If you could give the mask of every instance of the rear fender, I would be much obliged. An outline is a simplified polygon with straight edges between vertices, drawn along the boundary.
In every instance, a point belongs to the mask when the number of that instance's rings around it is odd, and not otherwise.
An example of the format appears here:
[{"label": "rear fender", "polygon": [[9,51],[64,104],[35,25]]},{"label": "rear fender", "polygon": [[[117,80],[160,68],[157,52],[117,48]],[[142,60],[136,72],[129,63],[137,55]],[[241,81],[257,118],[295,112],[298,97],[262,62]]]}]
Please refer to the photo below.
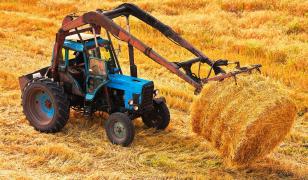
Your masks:
[{"label": "rear fender", "polygon": [[45,67],[32,73],[24,75],[20,77],[19,78],[19,83],[21,91],[23,91],[23,90],[27,84],[33,80],[33,79],[40,78],[44,77],[49,67],[48,65],[47,67]]},{"label": "rear fender", "polygon": [[61,82],[65,83],[62,85],[64,86],[66,90],[75,95],[82,96],[84,97],[85,95],[84,91],[82,89],[79,84],[69,73],[65,72],[59,72],[60,82]]}]

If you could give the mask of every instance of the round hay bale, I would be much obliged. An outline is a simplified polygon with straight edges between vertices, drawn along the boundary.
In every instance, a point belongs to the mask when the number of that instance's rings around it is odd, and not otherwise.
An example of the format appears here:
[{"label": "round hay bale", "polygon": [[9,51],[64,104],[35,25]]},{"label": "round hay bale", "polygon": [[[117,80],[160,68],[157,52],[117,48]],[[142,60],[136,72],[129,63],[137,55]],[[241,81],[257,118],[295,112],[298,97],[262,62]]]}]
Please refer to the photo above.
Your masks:
[{"label": "round hay bale", "polygon": [[250,75],[248,76],[242,75],[237,77],[237,86],[232,78],[219,82],[212,82],[206,85],[199,96],[195,100],[192,105],[191,110],[192,127],[194,132],[202,136],[212,144],[220,153],[225,160],[226,164],[239,165],[249,164],[251,162],[264,156],[273,150],[284,138],[290,130],[293,124],[296,114],[296,106],[288,97],[287,93],[280,84],[273,81],[260,75]]}]

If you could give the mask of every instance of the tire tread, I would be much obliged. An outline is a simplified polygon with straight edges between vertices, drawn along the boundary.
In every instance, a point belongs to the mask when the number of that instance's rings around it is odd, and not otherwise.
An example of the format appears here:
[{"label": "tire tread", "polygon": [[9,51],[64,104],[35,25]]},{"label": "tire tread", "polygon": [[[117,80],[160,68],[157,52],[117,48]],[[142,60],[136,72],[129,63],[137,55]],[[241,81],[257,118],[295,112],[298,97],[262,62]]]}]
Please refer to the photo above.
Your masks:
[{"label": "tire tread", "polygon": [[[70,108],[69,101],[67,96],[63,89],[58,83],[54,82],[47,78],[44,78],[40,79],[35,79],[28,83],[24,89],[21,97],[22,101],[23,111],[29,121],[31,126],[32,126],[38,131],[48,133],[52,133],[59,132],[66,124],[69,118],[69,114]],[[58,111],[57,116],[55,122],[50,125],[43,128],[36,127],[34,123],[30,120],[31,118],[26,111],[27,111],[27,108],[23,105],[27,104],[24,102],[27,101],[27,97],[25,97],[25,95],[31,88],[33,84],[38,84],[42,86],[45,86],[51,93],[54,98],[55,102],[58,106],[57,113]]]}]

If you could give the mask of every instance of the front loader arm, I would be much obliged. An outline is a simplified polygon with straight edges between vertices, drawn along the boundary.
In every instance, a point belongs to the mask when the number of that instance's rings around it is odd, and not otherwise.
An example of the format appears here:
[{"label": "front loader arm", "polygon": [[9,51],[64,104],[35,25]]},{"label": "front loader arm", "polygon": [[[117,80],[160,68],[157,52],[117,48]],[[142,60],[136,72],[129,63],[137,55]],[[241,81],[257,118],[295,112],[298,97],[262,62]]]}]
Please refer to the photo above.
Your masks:
[{"label": "front loader arm", "polygon": [[[89,12],[75,19],[70,21],[66,19],[62,26],[62,28],[58,31],[55,44],[54,51],[52,70],[53,77],[56,78],[59,61],[59,54],[63,45],[66,36],[73,34],[77,34],[76,29],[82,26],[89,24],[96,27],[101,27],[105,29],[112,34],[117,37],[121,40],[126,42],[130,44],[134,47],[142,52],[147,56],[156,62],[167,68],[168,70],[177,75],[184,80],[193,86],[197,89],[202,89],[202,84],[194,80],[179,69],[177,65],[168,61],[168,60],[161,56],[153,50],[138,39],[116,24],[109,18],[102,13],[94,12]],[[75,29],[75,32],[70,31]]]},{"label": "front loader arm", "polygon": [[[249,69],[242,69],[237,63],[237,71],[225,74],[227,73],[219,66],[225,66],[229,64],[228,60],[224,60],[212,61],[199,50],[184,39],[168,26],[164,24],[149,14],[138,7],[132,4],[125,3],[112,10],[108,11],[97,10],[96,12],[90,12],[86,13],[81,16],[69,15],[63,20],[62,25],[56,36],[56,41],[54,46],[51,70],[53,78],[57,79],[60,54],[66,36],[76,34],[81,35],[78,33],[89,31],[95,30],[95,33],[99,34],[102,28],[119,39],[126,42],[131,46],[137,49],[153,60],[166,68],[196,88],[196,92],[200,92],[204,83],[215,80],[219,81],[232,76],[234,77],[238,74],[244,72],[249,72],[254,69],[259,69],[260,65],[248,67],[243,67]],[[115,23],[112,19],[122,16],[130,17],[130,15],[134,16],[159,31],[168,38],[180,46],[186,49],[196,56],[197,58],[183,62],[176,62],[174,63],[170,62],[134,36]],[[207,78],[203,79],[191,72],[191,68],[193,64],[199,62],[208,64],[214,72],[216,76],[209,78],[210,72]],[[91,25],[87,28],[80,28],[85,25]],[[184,69],[184,72],[180,69]]]},{"label": "front loader arm", "polygon": [[127,3],[125,3],[110,11],[101,11],[103,14],[112,19],[116,18],[120,16],[127,16],[131,15],[135,17],[159,31],[168,38],[170,39],[182,47],[186,49],[196,56],[203,59],[201,60],[211,66],[213,65],[213,61],[212,61],[205,55],[191,44],[184,39],[171,28],[160,21],[148,13],[141,9],[137,6],[133,4]]}]

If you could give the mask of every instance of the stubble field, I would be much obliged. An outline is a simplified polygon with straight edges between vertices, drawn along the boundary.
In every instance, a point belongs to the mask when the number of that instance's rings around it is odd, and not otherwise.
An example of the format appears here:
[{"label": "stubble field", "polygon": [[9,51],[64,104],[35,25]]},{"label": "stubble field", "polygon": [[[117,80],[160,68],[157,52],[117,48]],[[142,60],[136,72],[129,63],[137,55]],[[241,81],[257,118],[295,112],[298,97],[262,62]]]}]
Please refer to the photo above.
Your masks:
[{"label": "stubble field", "polygon": [[[239,60],[243,64],[252,64],[259,63],[263,65],[262,74],[285,85],[296,105],[298,110],[295,124],[287,138],[268,156],[247,167],[238,169],[225,166],[217,152],[203,139],[192,133],[189,116],[191,103],[194,99],[193,88],[140,53],[136,54],[139,75],[144,78],[153,80],[166,98],[171,111],[171,124],[164,132],[145,128],[140,120],[136,120],[136,137],[131,147],[127,148],[111,145],[107,139],[103,126],[105,118],[97,116],[92,120],[87,120],[73,110],[68,123],[60,133],[52,134],[43,134],[36,131],[29,125],[23,114],[20,104],[20,92],[17,77],[46,66],[50,64],[52,48],[55,36],[64,16],[73,12],[114,8],[125,1],[97,0],[92,1],[80,0],[1,0],[0,5],[0,155],[0,178],[20,178],[25,179],[50,178],[89,179],[112,178],[206,178],[231,179],[280,178],[303,179],[308,178],[308,30],[308,3],[304,0],[251,0],[245,1],[217,0],[213,1],[205,0],[187,1],[169,0],[163,1],[139,0],[131,1],[152,14],[173,28],[212,59],[226,58],[232,60]],[[157,32],[133,19],[132,24],[132,33],[172,61],[186,60],[192,57],[189,53],[169,42]],[[116,42],[116,49],[121,44],[120,62],[125,71],[128,72],[128,62],[125,43]],[[124,26],[124,19],[116,22]],[[203,67],[204,75],[210,69]]]}]

